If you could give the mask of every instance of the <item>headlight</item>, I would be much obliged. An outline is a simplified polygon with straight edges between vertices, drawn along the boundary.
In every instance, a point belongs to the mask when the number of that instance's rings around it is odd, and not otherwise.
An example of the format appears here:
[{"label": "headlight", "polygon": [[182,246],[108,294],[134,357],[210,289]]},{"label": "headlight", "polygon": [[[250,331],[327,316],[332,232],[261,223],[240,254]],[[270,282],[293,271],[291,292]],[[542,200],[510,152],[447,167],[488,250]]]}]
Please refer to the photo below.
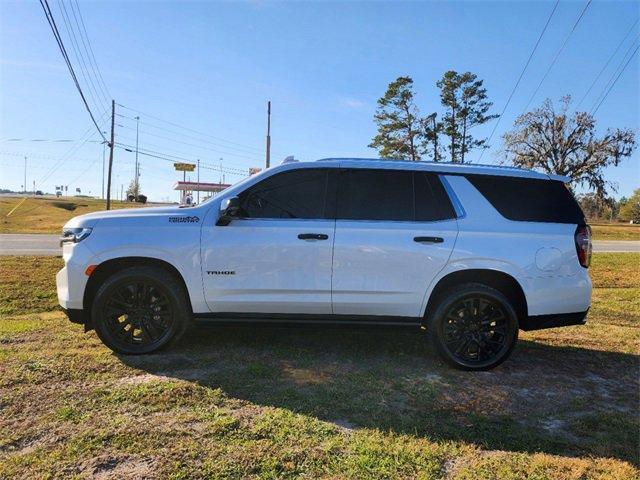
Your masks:
[{"label": "headlight", "polygon": [[62,234],[60,241],[61,246],[65,243],[75,243],[79,242],[83,240],[89,236],[92,230],[91,228],[64,228]]}]

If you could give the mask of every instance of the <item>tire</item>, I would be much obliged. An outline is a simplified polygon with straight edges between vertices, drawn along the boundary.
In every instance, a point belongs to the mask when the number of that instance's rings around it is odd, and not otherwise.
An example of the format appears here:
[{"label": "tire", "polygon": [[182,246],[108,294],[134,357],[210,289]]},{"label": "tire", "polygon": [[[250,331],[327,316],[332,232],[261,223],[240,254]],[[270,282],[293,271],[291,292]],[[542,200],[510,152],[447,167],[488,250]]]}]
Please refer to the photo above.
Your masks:
[{"label": "tire", "polygon": [[106,346],[115,352],[125,354],[144,354],[156,351],[178,340],[185,331],[190,317],[188,300],[184,289],[171,273],[161,268],[148,266],[127,268],[108,277],[97,291],[91,308],[92,318],[97,335]]},{"label": "tire", "polygon": [[489,370],[496,367],[508,358],[516,344],[518,335],[518,324],[517,315],[510,301],[500,291],[482,284],[467,283],[453,287],[446,291],[427,320],[427,334],[433,347],[446,362],[460,370],[476,371]]}]

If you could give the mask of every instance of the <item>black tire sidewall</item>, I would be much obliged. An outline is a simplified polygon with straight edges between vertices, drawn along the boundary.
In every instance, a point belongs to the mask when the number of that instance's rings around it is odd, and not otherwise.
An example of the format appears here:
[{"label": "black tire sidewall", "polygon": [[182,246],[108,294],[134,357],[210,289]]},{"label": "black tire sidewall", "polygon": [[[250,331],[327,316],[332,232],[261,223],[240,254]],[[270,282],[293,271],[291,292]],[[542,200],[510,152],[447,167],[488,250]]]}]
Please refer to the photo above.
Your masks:
[{"label": "black tire sidewall", "polygon": [[[149,267],[130,267],[108,277],[98,290],[94,298],[91,314],[96,333],[102,342],[109,348],[115,352],[123,354],[142,354],[154,352],[165,347],[179,338],[186,327],[188,317],[187,312],[187,306],[183,290],[170,273],[159,268]],[[166,297],[170,304],[173,313],[169,330],[160,340],[147,345],[136,346],[124,344],[116,340],[105,323],[106,319],[103,314],[105,302],[113,291],[125,284],[137,280],[141,280],[153,283]]]},{"label": "black tire sidewall", "polygon": [[[451,365],[461,370],[476,371],[490,370],[498,366],[509,357],[517,342],[519,326],[515,310],[507,298],[497,290],[481,284],[465,284],[453,288],[444,294],[428,321],[427,329],[431,344],[445,361]],[[504,310],[508,323],[508,337],[505,347],[498,356],[486,362],[476,364],[462,361],[451,353],[444,344],[442,330],[446,315],[451,307],[462,298],[471,296],[482,297],[499,303]]]}]

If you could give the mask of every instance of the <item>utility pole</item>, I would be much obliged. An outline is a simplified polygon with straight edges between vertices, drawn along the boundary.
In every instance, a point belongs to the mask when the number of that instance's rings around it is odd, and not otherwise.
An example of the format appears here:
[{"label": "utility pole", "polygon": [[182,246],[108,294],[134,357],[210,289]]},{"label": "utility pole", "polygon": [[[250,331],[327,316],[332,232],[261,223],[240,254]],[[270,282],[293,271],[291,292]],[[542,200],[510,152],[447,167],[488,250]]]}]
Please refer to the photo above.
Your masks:
[{"label": "utility pole", "polygon": [[115,116],[115,102],[116,101],[112,100],[112,107],[111,128],[111,132],[109,145],[110,149],[109,158],[108,172],[107,189],[107,196],[106,209],[110,211],[111,203],[111,182],[113,161],[114,145],[114,138]]},{"label": "utility pole", "polygon": [[197,195],[197,201],[198,205],[200,202],[200,198],[199,200],[200,194],[200,161],[201,160],[197,159],[197,182],[198,186]]},{"label": "utility pole", "polygon": [[[102,145],[103,145],[102,156],[102,185],[101,198],[104,199],[105,197],[105,191],[104,193],[105,185],[105,160],[106,146],[107,142],[103,140]],[[106,131],[101,133],[106,134]]]},{"label": "utility pole", "polygon": [[271,145],[270,128],[271,123],[270,119],[271,117],[271,103],[272,102],[268,101],[268,107],[267,111],[268,117],[267,127],[266,148],[266,168],[270,168],[270,149]]},{"label": "utility pole", "polygon": [[138,152],[139,130],[139,122],[140,116],[135,116],[136,122],[136,145],[135,168],[135,193],[137,197],[139,193],[139,171]]},{"label": "utility pole", "polygon": [[24,159],[24,181],[23,188],[26,195],[27,189],[27,185],[26,181],[27,175],[27,156],[25,156]]}]

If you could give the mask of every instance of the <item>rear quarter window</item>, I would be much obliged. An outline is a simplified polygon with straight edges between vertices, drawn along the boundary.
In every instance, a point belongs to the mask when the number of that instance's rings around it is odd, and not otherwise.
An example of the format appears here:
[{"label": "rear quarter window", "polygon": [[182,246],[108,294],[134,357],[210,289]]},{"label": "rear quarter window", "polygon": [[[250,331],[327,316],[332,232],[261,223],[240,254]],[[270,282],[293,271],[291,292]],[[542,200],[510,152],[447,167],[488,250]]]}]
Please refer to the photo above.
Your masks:
[{"label": "rear quarter window", "polygon": [[568,188],[561,181],[498,176],[470,175],[465,177],[473,184],[501,215],[510,220],[518,221],[579,224],[585,223],[585,217],[579,205]]}]

